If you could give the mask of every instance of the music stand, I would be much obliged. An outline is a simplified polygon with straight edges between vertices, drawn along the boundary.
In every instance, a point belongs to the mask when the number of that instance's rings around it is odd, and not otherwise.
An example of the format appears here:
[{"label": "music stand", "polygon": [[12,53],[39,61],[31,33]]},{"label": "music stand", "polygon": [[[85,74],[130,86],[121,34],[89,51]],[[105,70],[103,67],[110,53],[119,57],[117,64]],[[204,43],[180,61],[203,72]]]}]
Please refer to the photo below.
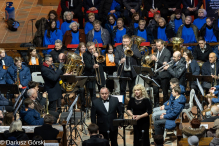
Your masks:
[{"label": "music stand", "polygon": [[123,127],[123,137],[122,138],[124,142],[124,146],[126,146],[126,141],[125,128],[128,126],[133,125],[137,125],[137,120],[131,119],[114,119],[113,122],[113,126],[118,126]]},{"label": "music stand", "polygon": [[28,65],[28,66],[30,69],[31,74],[33,72],[41,72],[41,66],[39,65]]},{"label": "music stand", "polygon": [[133,66],[134,69],[137,74],[139,74],[153,76],[155,75],[151,68],[147,67],[135,66]]},{"label": "music stand", "polygon": [[112,73],[117,71],[117,67],[115,66],[103,66],[104,73],[105,71],[108,77],[109,74],[114,74]]},{"label": "music stand", "polygon": [[128,77],[124,77],[114,76],[107,76],[107,80],[112,80],[116,79],[123,80],[130,80],[132,79]]},{"label": "music stand", "polygon": [[26,87],[20,94],[17,99],[13,107],[13,109],[15,109],[17,104],[18,103],[20,99],[26,91],[27,89]]},{"label": "music stand", "polygon": [[160,85],[153,79],[148,76],[139,75],[148,85],[157,86],[155,87],[160,87]]},{"label": "music stand", "polygon": [[19,90],[17,85],[13,84],[0,84],[0,91],[2,94],[6,94],[8,96],[7,99],[9,99],[11,102],[11,98],[9,98],[10,94],[19,94]]}]

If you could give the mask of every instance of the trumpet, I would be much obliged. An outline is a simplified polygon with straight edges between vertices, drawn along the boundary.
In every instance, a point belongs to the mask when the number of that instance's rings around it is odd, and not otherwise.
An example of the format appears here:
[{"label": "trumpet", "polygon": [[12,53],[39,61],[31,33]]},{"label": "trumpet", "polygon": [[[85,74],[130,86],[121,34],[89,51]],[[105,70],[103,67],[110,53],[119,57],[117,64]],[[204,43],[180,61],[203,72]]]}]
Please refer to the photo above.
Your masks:
[{"label": "trumpet", "polygon": [[164,67],[168,65],[171,65],[172,64],[174,60],[172,60],[170,61],[164,65],[154,71],[154,73],[160,72],[164,71]]}]

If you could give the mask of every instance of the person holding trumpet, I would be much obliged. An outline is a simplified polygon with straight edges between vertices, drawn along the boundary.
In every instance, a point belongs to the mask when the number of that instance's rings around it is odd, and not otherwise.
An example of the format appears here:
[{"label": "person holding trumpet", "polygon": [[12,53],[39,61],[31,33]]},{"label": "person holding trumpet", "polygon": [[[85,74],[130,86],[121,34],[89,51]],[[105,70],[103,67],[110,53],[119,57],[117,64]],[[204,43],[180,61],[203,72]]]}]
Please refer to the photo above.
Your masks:
[{"label": "person holding trumpet", "polygon": [[[163,91],[163,102],[166,102],[168,99],[168,91],[170,84],[170,75],[168,71],[162,69],[165,65],[166,64],[170,61],[171,55],[170,51],[164,46],[164,41],[160,39],[157,39],[156,42],[156,47],[158,50],[156,55],[152,55],[150,59],[155,61],[155,68],[154,68],[156,75],[153,77],[155,80],[161,87]],[[155,86],[153,87],[154,93],[154,107],[159,107],[159,88]]]},{"label": "person holding trumpet", "polygon": [[129,89],[129,98],[131,98],[132,92],[133,87],[134,87],[137,74],[134,69],[133,66],[140,65],[138,60],[141,58],[141,55],[136,44],[132,44],[130,36],[126,34],[127,35],[123,35],[122,41],[122,45],[118,45],[116,48],[115,55],[115,62],[118,67],[117,76],[120,77],[128,77],[132,79],[130,80],[120,80],[120,95],[124,95],[125,98],[126,96],[126,86],[128,81]]}]

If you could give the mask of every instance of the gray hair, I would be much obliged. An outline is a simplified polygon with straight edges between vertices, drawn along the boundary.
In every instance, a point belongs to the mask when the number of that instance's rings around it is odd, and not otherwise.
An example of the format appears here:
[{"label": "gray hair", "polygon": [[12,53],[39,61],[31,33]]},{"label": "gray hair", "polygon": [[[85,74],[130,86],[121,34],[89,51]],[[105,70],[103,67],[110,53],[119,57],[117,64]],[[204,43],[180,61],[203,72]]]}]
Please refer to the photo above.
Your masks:
[{"label": "gray hair", "polygon": [[70,14],[71,15],[71,19],[73,19],[73,15],[70,11],[66,11],[65,13],[64,11],[63,18],[65,22],[66,20],[66,15]]},{"label": "gray hair", "polygon": [[17,121],[13,121],[10,126],[9,130],[9,134],[10,133],[17,131],[23,131],[22,128],[22,122],[19,120],[15,120]]},{"label": "gray hair", "polygon": [[95,47],[95,43],[93,42],[87,42],[86,47],[89,48],[89,47],[94,45]]},{"label": "gray hair", "polygon": [[216,117],[219,113],[219,107],[215,105],[216,106],[212,106],[211,108],[211,112],[214,114],[212,115],[216,115]]},{"label": "gray hair", "polygon": [[60,43],[58,44],[62,45],[62,41],[59,39],[58,38],[55,42],[56,43]]},{"label": "gray hair", "polygon": [[34,94],[35,89],[33,88],[29,89],[27,92],[27,96],[30,97]]},{"label": "gray hair", "polygon": [[53,56],[46,56],[45,59],[45,61],[49,61],[49,59]]},{"label": "gray hair", "polygon": [[69,26],[70,29],[72,29],[72,25],[75,24],[76,24],[76,25],[78,29],[80,25],[78,25],[80,24],[76,22],[72,22]]},{"label": "gray hair", "polygon": [[204,13],[204,17],[208,16],[207,15],[207,13],[205,9],[200,9],[199,8],[198,13],[201,11]]}]

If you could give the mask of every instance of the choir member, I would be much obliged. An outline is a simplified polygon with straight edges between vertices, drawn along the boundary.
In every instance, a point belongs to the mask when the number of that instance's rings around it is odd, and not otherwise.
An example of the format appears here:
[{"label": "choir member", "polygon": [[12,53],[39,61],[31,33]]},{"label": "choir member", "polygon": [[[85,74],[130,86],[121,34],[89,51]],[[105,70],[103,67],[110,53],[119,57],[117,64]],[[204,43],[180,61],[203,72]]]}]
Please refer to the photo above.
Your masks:
[{"label": "choir member", "polygon": [[206,43],[205,39],[203,37],[199,37],[198,40],[198,45],[194,48],[193,52],[193,56],[195,60],[199,60],[205,62],[209,60],[209,55],[212,51],[212,49],[210,45]]},{"label": "choir member", "polygon": [[67,46],[70,44],[79,44],[81,42],[85,42],[85,34],[83,29],[79,29],[79,23],[75,22],[73,22],[69,25],[69,29],[70,28],[72,29],[67,31],[66,32],[64,35],[63,39],[63,43],[66,47]]},{"label": "choir member", "polygon": [[121,12],[121,6],[119,2],[117,1],[119,0],[112,0],[112,2],[109,13],[108,12],[108,16],[110,14],[112,14],[117,18],[115,19],[120,18]]},{"label": "choir member", "polygon": [[29,54],[26,56],[25,60],[26,64],[31,65],[42,65],[43,63],[42,57],[41,57],[39,53],[38,55],[36,48],[34,47],[30,47],[28,50]]},{"label": "choir member", "polygon": [[11,59],[13,58],[9,56],[5,53],[5,49],[1,48],[0,49],[0,66],[2,66],[2,68],[6,70],[8,66],[9,67],[12,66],[14,63],[13,59]]},{"label": "choir member", "polygon": [[55,49],[50,52],[50,54],[52,58],[54,63],[58,63],[59,62],[58,57],[60,53],[63,53],[68,50],[66,48],[63,44],[62,46],[62,41],[58,39],[58,40],[55,41]]},{"label": "choir member", "polygon": [[[150,145],[149,134],[149,128],[150,122],[149,117],[152,112],[152,107],[150,101],[150,100],[145,89],[143,85],[139,84],[138,84],[133,87],[133,92],[132,97],[129,101],[127,108],[127,112],[133,119],[137,120],[137,125],[135,125],[133,126],[134,130],[134,146],[148,146]],[[138,140],[142,139],[143,140],[143,144]],[[142,137],[142,134],[142,130],[144,130],[144,133]]]},{"label": "choir member", "polygon": [[134,13],[132,16],[132,21],[129,26],[129,28],[131,32],[131,34],[133,34],[133,30],[139,26],[139,23],[140,17],[139,13]]},{"label": "choir member", "polygon": [[215,28],[215,26],[213,26],[213,18],[209,17],[207,19],[206,17],[206,22],[202,27],[200,31],[200,35],[205,38],[206,42],[209,43],[213,42],[217,42],[219,34],[218,36],[218,32]]},{"label": "choir member", "polygon": [[116,18],[113,14],[109,14],[107,17],[107,23],[105,25],[105,30],[106,28],[109,32],[112,38],[112,32],[117,23],[116,22]]},{"label": "choir member", "polygon": [[122,18],[118,18],[117,21],[117,25],[118,26],[114,27],[112,34],[112,42],[113,42],[112,44],[118,43],[122,43],[123,37],[125,34],[130,35],[130,33],[131,33],[129,28],[124,25],[124,20]]},{"label": "choir member", "polygon": [[87,35],[89,31],[93,29],[93,22],[94,22],[96,18],[95,19],[95,14],[93,13],[89,13],[88,16],[88,20],[85,24],[85,28],[84,29],[85,35]]},{"label": "choir member", "polygon": [[69,25],[73,22],[75,22],[71,19],[73,19],[73,15],[70,11],[66,11],[65,13],[64,11],[63,19],[64,21],[61,26],[61,30],[63,35],[64,35],[66,31],[71,30],[71,28],[69,28]]},{"label": "choir member", "polygon": [[199,9],[198,12],[198,18],[194,20],[193,24],[197,26],[197,27],[199,31],[206,22],[206,19],[207,13],[205,9]]},{"label": "choir member", "polygon": [[185,23],[185,15],[180,11],[182,10],[178,9],[175,11],[175,14],[172,14],[170,18],[171,18],[170,23],[169,21],[169,25],[171,25],[175,33],[176,34],[178,30],[178,29],[181,25]]},{"label": "choir member", "polygon": [[48,15],[48,22],[52,20],[56,21],[56,28],[59,29],[60,29],[60,21],[58,20],[58,16],[56,11],[55,10],[51,10]]},{"label": "choir member", "polygon": [[153,36],[151,30],[150,29],[146,27],[146,21],[144,20],[139,20],[139,26],[138,27],[134,29],[134,35],[144,38],[146,41],[147,42],[151,42],[153,40]]},{"label": "choir member", "polygon": [[170,41],[168,40],[174,36],[174,32],[172,28],[171,29],[171,25],[167,24],[166,25],[166,20],[162,17],[161,16],[158,20],[158,24],[160,25],[156,26],[155,25],[155,29],[153,29],[153,35],[155,39],[162,39],[164,41]]},{"label": "choir member", "polygon": [[[43,46],[46,47],[49,45],[54,45],[56,40],[58,39],[62,40],[63,39],[63,35],[61,30],[56,28],[56,24],[57,25],[55,20],[52,20],[49,22],[48,29],[45,31],[43,41]],[[49,53],[48,51],[47,53]]]},{"label": "choir member", "polygon": [[18,88],[21,90],[27,88],[29,81],[31,81],[31,78],[30,69],[26,66],[22,64],[22,60],[21,57],[15,57],[14,60],[14,65],[10,66],[7,71],[6,82],[9,84],[18,84]]},{"label": "choir member", "polygon": [[154,12],[154,16],[153,17],[149,22],[148,27],[151,31],[152,33],[153,31],[158,24],[158,21],[161,16],[160,13],[156,12]]},{"label": "choir member", "polygon": [[103,43],[101,44],[106,45],[108,44],[112,41],[111,40],[109,32],[105,29],[101,27],[101,22],[99,20],[95,20],[93,23],[94,29],[90,30],[87,35],[86,38],[87,42],[92,42],[96,40],[97,40],[98,43]]}]

